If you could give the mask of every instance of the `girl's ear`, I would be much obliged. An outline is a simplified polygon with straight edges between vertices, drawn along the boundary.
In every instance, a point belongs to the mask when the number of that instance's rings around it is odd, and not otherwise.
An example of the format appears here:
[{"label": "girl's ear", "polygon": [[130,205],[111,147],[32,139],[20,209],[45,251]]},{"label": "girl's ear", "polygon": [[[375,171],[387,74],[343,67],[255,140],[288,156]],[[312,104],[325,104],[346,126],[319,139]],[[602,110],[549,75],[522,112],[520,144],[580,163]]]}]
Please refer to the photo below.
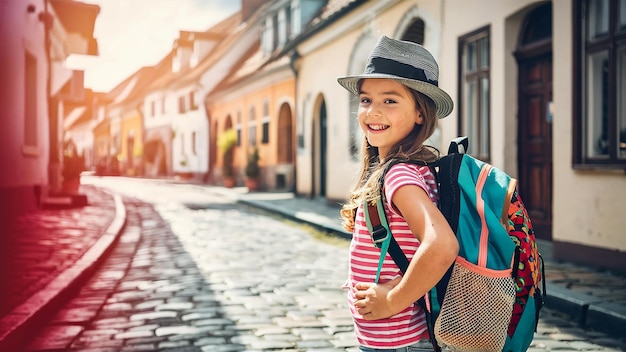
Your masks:
[{"label": "girl's ear", "polygon": [[416,111],[415,123],[419,125],[423,124],[424,122],[424,118],[422,113],[418,108]]}]

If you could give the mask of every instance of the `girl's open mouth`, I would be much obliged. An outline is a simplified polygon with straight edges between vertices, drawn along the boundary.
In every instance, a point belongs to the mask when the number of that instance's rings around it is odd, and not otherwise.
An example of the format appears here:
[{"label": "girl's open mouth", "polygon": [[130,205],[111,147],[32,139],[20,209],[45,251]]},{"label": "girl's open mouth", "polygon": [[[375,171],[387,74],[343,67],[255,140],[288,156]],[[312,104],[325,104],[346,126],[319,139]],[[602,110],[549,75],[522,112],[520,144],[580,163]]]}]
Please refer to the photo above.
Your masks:
[{"label": "girl's open mouth", "polygon": [[367,125],[369,130],[376,131],[381,131],[385,130],[390,127],[388,125],[384,125],[376,124],[377,125],[369,124],[371,125]]}]

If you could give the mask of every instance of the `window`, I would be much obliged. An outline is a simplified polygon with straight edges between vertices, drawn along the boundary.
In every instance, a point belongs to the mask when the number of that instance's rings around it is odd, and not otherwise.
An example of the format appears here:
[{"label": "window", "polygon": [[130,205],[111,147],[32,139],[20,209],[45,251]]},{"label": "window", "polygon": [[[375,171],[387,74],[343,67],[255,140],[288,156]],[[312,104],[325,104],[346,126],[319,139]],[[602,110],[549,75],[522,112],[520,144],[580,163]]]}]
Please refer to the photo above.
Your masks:
[{"label": "window", "polygon": [[155,116],[155,109],[156,103],[154,100],[150,102],[150,116],[153,117]]},{"label": "window", "polygon": [[489,161],[490,157],[490,57],[489,28],[487,27],[460,38],[459,45],[460,85],[460,108],[459,129],[462,135],[467,135],[470,141],[468,151],[484,161]]},{"label": "window", "polygon": [[407,29],[402,37],[402,40],[409,41],[422,45],[424,41],[424,35],[425,25],[424,21],[420,19],[416,19]]},{"label": "window", "polygon": [[161,114],[165,114],[166,113],[166,109],[165,98],[164,96],[162,99],[161,97]]},{"label": "window", "polygon": [[288,9],[282,8],[284,9],[279,10],[277,17],[278,27],[278,44],[279,46],[283,46],[287,39],[287,23],[286,12],[290,9],[286,8]]},{"label": "window", "polygon": [[196,147],[197,141],[197,134],[194,130],[191,135],[191,143],[192,155],[197,155],[197,145]]},{"label": "window", "polygon": [[272,16],[272,52],[278,48],[280,44],[279,41],[279,23],[278,14],[274,14],[274,16]]},{"label": "window", "polygon": [[236,126],[237,140],[236,144],[237,146],[241,146],[242,134],[242,128],[241,115],[241,111],[237,111],[236,118]]},{"label": "window", "polygon": [[182,114],[186,112],[186,101],[185,96],[180,96],[178,100],[179,109],[178,109],[180,114]]},{"label": "window", "polygon": [[262,130],[262,136],[261,143],[264,144],[268,144],[269,142],[269,126],[270,122],[269,111],[269,104],[268,100],[265,100],[263,106]]},{"label": "window", "polygon": [[576,12],[581,20],[576,22],[580,24],[575,30],[576,48],[575,70],[579,73],[576,82],[578,87],[575,91],[574,101],[576,102],[573,143],[575,165],[584,168],[626,168],[626,90],[626,0],[577,0],[576,5]]},{"label": "window", "polygon": [[274,38],[277,38],[277,33],[275,33],[274,18],[273,16],[268,16],[265,21],[264,24],[262,43],[263,53],[268,54],[272,53],[275,47],[274,44]]},{"label": "window", "polygon": [[37,147],[37,136],[38,130],[37,107],[38,103],[37,94],[37,61],[36,57],[27,52],[25,54],[25,69],[24,102],[24,146],[30,148]]},{"label": "window", "polygon": [[286,29],[285,27],[286,33],[286,39],[288,40],[292,38],[292,26],[291,19],[292,11],[291,6],[287,6],[285,13],[285,21]]},{"label": "window", "polygon": [[189,92],[190,110],[198,110],[199,105],[198,104],[198,98],[199,92],[196,90]]},{"label": "window", "polygon": [[253,105],[250,109],[250,113],[249,124],[248,129],[249,127],[249,146],[251,147],[256,146],[256,125],[255,110]]},{"label": "window", "polygon": [[290,17],[291,21],[291,35],[294,37],[301,33],[302,26],[301,23],[301,8],[300,1],[298,0],[293,0],[291,4],[291,13]]},{"label": "window", "polygon": [[261,143],[264,144],[268,144],[269,142],[269,126],[270,124],[269,117],[265,117],[263,118],[262,127],[262,138]]}]

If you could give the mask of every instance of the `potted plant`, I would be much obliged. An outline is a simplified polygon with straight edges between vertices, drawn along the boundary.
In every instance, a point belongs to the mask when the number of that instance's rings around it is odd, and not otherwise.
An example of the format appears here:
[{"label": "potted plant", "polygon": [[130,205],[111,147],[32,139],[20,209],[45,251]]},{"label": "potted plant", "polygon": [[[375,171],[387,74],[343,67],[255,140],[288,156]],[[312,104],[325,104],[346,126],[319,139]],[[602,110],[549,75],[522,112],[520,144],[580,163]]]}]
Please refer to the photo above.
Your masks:
[{"label": "potted plant", "polygon": [[80,176],[85,167],[84,155],[78,153],[76,146],[71,140],[64,142],[63,154],[62,175],[62,184],[63,190],[73,192],[77,191],[80,185]]},{"label": "potted plant", "polygon": [[235,183],[234,178],[234,168],[233,164],[234,160],[234,148],[237,142],[237,135],[234,129],[230,128],[218,136],[217,142],[219,151],[221,152],[223,157],[222,172],[222,176],[223,182],[225,187],[233,187]]},{"label": "potted plant", "polygon": [[258,189],[258,184],[260,173],[259,158],[259,152],[258,148],[254,148],[253,152],[249,154],[245,171],[246,177],[246,185],[249,191],[254,191]]}]

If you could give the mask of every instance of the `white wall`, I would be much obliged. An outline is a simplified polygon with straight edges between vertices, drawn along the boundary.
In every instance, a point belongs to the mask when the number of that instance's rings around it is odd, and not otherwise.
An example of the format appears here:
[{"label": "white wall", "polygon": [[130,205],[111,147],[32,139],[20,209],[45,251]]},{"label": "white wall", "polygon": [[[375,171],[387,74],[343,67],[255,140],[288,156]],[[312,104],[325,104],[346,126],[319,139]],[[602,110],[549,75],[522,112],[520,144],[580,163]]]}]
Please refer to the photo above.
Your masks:
[{"label": "white wall", "polygon": [[[572,99],[573,41],[572,37],[573,27],[571,16],[553,15],[553,99],[554,106],[553,129],[553,240],[609,249],[626,250],[623,232],[624,225],[622,203],[626,196],[626,178],[623,171],[610,172],[594,171],[575,171],[572,166],[572,120],[574,103]],[[451,88],[451,93],[457,92],[457,47],[458,37],[487,25],[491,25],[491,69],[492,163],[515,176],[517,172],[517,65],[512,54],[516,46],[522,20],[526,10],[541,1],[506,0],[502,1],[478,0],[467,2],[460,0],[446,0],[441,61],[442,71],[440,85]],[[457,113],[456,111],[444,121],[443,141],[456,135]],[[553,14],[572,14],[572,1],[552,1]]]},{"label": "white wall", "polygon": [[[15,206],[31,207],[36,204],[32,189],[35,185],[47,188],[47,174],[49,147],[46,90],[47,64],[45,59],[44,34],[43,24],[37,19],[37,12],[43,9],[43,0],[25,2],[20,0],[8,0],[0,3],[0,46],[2,50],[0,57],[0,99],[2,126],[0,130],[0,166],[3,170],[0,174],[0,191],[3,195],[10,194],[23,194],[24,198],[17,196]],[[37,57],[37,126],[25,126],[24,115],[25,51]],[[37,144],[33,147],[25,146],[24,141],[25,128],[33,128],[37,130]],[[28,4],[33,4],[38,11],[31,13],[26,12]]]},{"label": "white wall", "polygon": [[[623,170],[610,172],[594,171],[574,171],[571,165],[572,155],[572,108],[573,104],[571,88],[573,83],[572,78],[572,25],[570,16],[554,16],[553,36],[554,54],[554,62],[559,64],[553,65],[554,75],[554,103],[555,109],[553,143],[554,176],[553,235],[554,240],[617,250],[626,251],[626,241],[624,241],[624,228],[626,224],[623,205],[626,198],[626,177]],[[555,13],[572,13],[571,3],[565,1],[553,3]]]}]

